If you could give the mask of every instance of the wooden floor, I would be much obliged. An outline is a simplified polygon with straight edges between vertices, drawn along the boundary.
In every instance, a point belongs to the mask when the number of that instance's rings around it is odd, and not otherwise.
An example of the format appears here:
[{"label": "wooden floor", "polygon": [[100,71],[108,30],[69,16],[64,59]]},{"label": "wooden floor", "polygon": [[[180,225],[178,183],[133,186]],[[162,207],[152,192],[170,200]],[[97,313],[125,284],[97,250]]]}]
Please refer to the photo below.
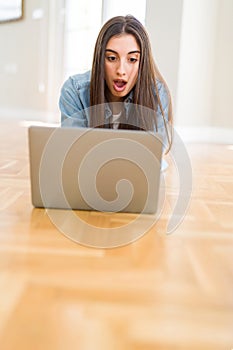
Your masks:
[{"label": "wooden floor", "polygon": [[[165,235],[166,227],[177,191],[177,182],[173,180],[175,176],[175,169],[171,163],[165,175],[167,189],[164,209],[159,220],[148,233],[134,243],[114,249],[96,249],[80,245],[65,237],[51,222],[45,210],[33,208],[30,201],[30,191],[27,136],[27,128],[15,123],[0,123],[1,146],[0,154],[0,350],[7,350],[126,350],[233,350],[233,148],[225,145],[191,144],[187,146],[193,169],[193,191],[189,209],[183,221],[171,235]],[[85,221],[98,225],[119,226],[128,219],[123,213],[116,216],[90,212],[85,214]]]}]

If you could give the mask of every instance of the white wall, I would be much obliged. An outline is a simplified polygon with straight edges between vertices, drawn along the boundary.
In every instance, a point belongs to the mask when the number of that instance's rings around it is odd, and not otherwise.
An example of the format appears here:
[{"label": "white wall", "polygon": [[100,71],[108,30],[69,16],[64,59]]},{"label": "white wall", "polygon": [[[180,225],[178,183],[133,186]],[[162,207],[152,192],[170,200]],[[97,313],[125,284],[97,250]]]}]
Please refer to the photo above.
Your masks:
[{"label": "white wall", "polygon": [[189,126],[191,125],[198,126],[212,125],[213,94],[214,74],[215,54],[217,23],[217,17],[219,4],[219,0],[185,0],[183,4],[183,14],[181,38],[181,44],[179,68],[177,105],[176,122],[179,125]]},{"label": "white wall", "polygon": [[[155,59],[172,92],[175,109],[175,122],[176,126],[199,127],[218,127],[233,128],[233,90],[232,86],[233,76],[233,0],[147,0],[146,16],[145,23],[151,39]],[[47,119],[56,115],[59,120],[58,99],[63,76],[62,65],[63,50],[62,43],[62,16],[60,12],[65,0],[31,0],[25,2],[25,15],[22,21],[0,24],[0,42],[1,46],[0,65],[0,118]],[[32,18],[39,14],[37,19]]]},{"label": "white wall", "polygon": [[[175,126],[185,127],[197,128],[197,133],[202,129],[205,135],[205,128],[233,128],[233,90],[232,86],[233,76],[233,0],[147,0],[147,7],[146,24],[151,40],[155,59],[172,92],[175,112]],[[218,131],[214,129],[213,135],[217,135]],[[222,139],[226,137],[225,129]],[[233,135],[233,131],[231,130],[227,133]],[[211,130],[207,130],[210,134]]]},{"label": "white wall", "polygon": [[147,0],[146,17],[145,24],[149,34],[152,46],[152,50],[154,55],[155,60],[172,93],[175,110],[176,108],[176,102],[178,78],[178,73],[180,54],[180,45],[181,25],[183,5],[183,0]]},{"label": "white wall", "polygon": [[[44,119],[53,118],[54,114],[58,113],[57,103],[55,95],[58,93],[58,85],[60,82],[54,69],[61,68],[61,64],[57,58],[56,34],[57,24],[60,25],[56,10],[56,4],[62,0],[31,0],[29,1],[24,1],[24,15],[23,19],[19,21],[0,24],[0,43],[1,47],[0,64],[0,119]],[[53,14],[54,21],[51,19]],[[61,57],[61,50],[59,54]]]},{"label": "white wall", "polygon": [[102,21],[103,19],[103,23],[112,17],[120,15],[120,16],[124,16],[130,14],[134,16],[140,21],[144,24],[145,22],[145,16],[146,0],[102,0],[103,8]]},{"label": "white wall", "polygon": [[[233,128],[233,0],[219,0],[218,18],[216,38],[215,55],[214,75],[213,90],[213,111],[212,109],[213,116],[212,121],[213,125],[222,127]],[[232,139],[233,137],[233,130],[232,132]]]}]

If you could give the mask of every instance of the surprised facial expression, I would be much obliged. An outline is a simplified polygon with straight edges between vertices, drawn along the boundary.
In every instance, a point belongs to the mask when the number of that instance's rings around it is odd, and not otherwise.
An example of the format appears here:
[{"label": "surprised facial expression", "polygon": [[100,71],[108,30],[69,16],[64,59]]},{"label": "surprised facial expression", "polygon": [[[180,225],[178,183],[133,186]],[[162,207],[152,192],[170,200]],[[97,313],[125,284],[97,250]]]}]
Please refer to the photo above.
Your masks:
[{"label": "surprised facial expression", "polygon": [[130,34],[123,34],[119,36],[113,36],[108,42],[106,46],[105,53],[105,79],[107,87],[107,95],[109,102],[119,102],[123,100],[126,95],[130,92],[135,85],[137,80],[138,74],[139,65],[140,57],[140,49],[134,36]]}]

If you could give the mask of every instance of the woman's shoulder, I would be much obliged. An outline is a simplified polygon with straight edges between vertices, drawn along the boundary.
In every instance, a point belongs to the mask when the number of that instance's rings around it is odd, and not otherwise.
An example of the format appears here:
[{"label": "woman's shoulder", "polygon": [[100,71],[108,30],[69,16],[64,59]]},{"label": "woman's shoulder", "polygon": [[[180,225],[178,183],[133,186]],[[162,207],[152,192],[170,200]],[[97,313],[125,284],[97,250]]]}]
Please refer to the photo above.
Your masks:
[{"label": "woman's shoulder", "polygon": [[160,94],[162,92],[163,94],[166,90],[166,86],[165,85],[161,80],[157,79],[156,80],[156,85],[159,92]]},{"label": "woman's shoulder", "polygon": [[77,90],[85,89],[90,87],[90,83],[91,73],[90,71],[86,71],[88,72],[73,75],[68,78],[65,82],[63,87],[66,89],[70,89],[71,88]]},{"label": "woman's shoulder", "polygon": [[[166,84],[162,81],[158,79],[156,79],[156,89],[155,86],[153,88],[155,96],[158,94],[156,93],[158,92],[159,97],[162,102],[167,102],[168,98],[169,98],[169,94]],[[155,91],[157,90],[157,92]]]}]

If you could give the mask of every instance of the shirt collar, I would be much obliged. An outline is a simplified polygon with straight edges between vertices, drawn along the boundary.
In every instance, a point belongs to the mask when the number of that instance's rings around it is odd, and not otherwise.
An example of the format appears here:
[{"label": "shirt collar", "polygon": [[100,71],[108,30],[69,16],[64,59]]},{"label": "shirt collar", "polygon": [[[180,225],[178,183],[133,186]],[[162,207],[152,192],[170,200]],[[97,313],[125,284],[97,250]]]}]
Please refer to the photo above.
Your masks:
[{"label": "shirt collar", "polygon": [[[133,91],[131,91],[127,97],[124,102],[125,109],[126,111],[126,119],[128,119],[128,114],[129,106],[133,101]],[[111,117],[112,117],[112,112],[108,103],[105,103],[105,118],[108,119]]]}]

